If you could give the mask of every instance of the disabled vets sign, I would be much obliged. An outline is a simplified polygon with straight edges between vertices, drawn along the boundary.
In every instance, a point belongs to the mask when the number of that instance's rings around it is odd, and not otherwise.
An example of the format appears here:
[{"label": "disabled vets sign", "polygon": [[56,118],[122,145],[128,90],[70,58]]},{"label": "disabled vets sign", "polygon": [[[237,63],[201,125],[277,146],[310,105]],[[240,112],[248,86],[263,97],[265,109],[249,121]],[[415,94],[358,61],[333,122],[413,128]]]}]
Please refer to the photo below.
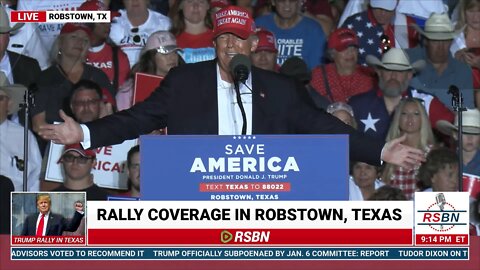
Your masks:
[{"label": "disabled vets sign", "polygon": [[348,168],[349,160],[347,135],[259,135],[225,136],[141,136],[141,200],[348,200]]}]

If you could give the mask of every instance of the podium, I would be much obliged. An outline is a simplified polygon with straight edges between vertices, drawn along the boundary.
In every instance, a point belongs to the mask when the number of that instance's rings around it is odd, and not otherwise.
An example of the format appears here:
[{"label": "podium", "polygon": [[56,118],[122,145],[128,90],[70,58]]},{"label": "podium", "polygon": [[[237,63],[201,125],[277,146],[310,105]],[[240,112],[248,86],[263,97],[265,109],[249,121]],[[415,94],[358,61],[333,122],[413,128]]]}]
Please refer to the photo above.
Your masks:
[{"label": "podium", "polygon": [[224,201],[287,200],[348,200],[348,182],[349,160],[348,135],[256,135],[220,136],[216,135],[186,136],[159,136],[147,135],[141,137],[141,200],[220,200]]}]

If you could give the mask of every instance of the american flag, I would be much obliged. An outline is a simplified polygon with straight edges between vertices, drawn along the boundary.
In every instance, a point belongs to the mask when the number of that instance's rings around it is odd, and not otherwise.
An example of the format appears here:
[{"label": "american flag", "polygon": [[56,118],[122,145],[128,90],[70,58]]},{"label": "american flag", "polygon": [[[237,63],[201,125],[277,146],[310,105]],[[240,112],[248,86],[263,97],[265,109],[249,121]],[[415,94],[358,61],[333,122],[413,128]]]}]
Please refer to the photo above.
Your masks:
[{"label": "american flag", "polygon": [[367,55],[373,55],[380,59],[383,53],[382,48],[382,43],[381,38],[384,33],[382,26],[375,24],[371,22],[368,16],[368,10],[360,13],[355,14],[347,18],[342,26],[351,29],[356,32],[357,36],[359,40],[359,56],[358,63],[366,66],[365,59]]}]

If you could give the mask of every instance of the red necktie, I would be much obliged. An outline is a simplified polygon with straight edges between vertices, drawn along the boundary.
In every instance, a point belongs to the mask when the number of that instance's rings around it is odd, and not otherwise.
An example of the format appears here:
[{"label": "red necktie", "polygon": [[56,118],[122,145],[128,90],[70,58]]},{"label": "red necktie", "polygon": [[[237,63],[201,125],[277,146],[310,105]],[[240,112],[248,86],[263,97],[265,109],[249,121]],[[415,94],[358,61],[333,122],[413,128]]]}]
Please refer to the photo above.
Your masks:
[{"label": "red necktie", "polygon": [[39,222],[36,233],[36,236],[43,236],[44,220],[45,216],[43,213],[42,216]]}]

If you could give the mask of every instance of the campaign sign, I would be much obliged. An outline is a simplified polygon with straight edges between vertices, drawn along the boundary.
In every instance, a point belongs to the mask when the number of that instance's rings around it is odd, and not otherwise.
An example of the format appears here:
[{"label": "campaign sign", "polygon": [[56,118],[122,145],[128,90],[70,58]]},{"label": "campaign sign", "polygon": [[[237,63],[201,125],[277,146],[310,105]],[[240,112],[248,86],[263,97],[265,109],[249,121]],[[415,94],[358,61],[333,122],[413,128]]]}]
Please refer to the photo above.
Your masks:
[{"label": "campaign sign", "polygon": [[144,73],[139,73],[138,71],[135,75],[135,82],[133,100],[133,104],[135,104],[144,100],[158,87],[163,79],[163,77]]},{"label": "campaign sign", "polygon": [[142,200],[348,200],[348,135],[254,135],[232,136],[152,136],[141,136],[141,184]]},{"label": "campaign sign", "polygon": [[[127,175],[125,171],[126,165],[127,154],[131,147],[136,146],[136,140],[128,140],[120,144],[98,148],[94,150],[96,153],[96,160],[92,172],[94,181],[98,186],[113,189],[127,189]],[[64,146],[52,142],[48,153],[48,157],[45,178],[47,180],[57,182],[64,182],[63,170],[60,161],[63,152]]]},{"label": "campaign sign", "polygon": [[480,191],[480,176],[471,174],[463,173],[463,191],[465,191],[469,193],[472,198],[477,198],[478,195],[479,197]]}]

